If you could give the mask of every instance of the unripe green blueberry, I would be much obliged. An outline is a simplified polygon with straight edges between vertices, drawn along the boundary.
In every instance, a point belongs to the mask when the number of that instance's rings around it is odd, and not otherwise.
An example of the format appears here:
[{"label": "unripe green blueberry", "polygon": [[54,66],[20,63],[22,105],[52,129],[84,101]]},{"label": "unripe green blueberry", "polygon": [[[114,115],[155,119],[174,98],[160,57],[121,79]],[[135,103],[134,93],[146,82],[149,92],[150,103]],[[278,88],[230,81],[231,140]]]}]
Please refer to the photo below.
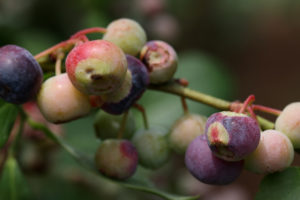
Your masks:
[{"label": "unripe green blueberry", "polygon": [[300,110],[300,102],[295,102],[286,106],[276,120],[275,125],[275,129],[285,134],[291,141],[295,149],[296,149],[300,148],[300,114],[299,116]]},{"label": "unripe green blueberry", "polygon": [[275,130],[267,130],[262,132],[259,144],[255,151],[251,154],[245,159],[245,165],[246,169],[256,173],[271,173],[281,171],[290,166],[294,158],[294,152],[292,144],[287,136],[280,132]]},{"label": "unripe green blueberry", "polygon": [[186,114],[180,118],[176,121],[172,127],[169,137],[169,141],[171,146],[174,151],[180,154],[184,154],[189,144],[198,136],[204,134],[205,129],[206,117],[201,116],[196,114]]},{"label": "unripe green blueberry", "polygon": [[140,57],[147,67],[149,72],[150,82],[150,83],[157,84],[163,83],[168,81],[172,79],[177,69],[178,58],[176,53],[172,46],[171,46],[165,42],[157,40],[153,40],[155,41],[150,41],[142,48]]},{"label": "unripe green blueberry", "polygon": [[[107,113],[103,111],[99,111],[96,116],[95,118],[94,125],[95,132],[97,137],[102,140],[110,138],[116,138],[120,128],[122,122],[123,116],[124,115],[112,115]],[[136,128],[134,118],[131,112],[129,112],[127,118],[126,125],[123,134],[123,138],[128,139],[130,139],[134,133]]]},{"label": "unripe green blueberry", "polygon": [[113,139],[109,139],[102,142],[96,153],[95,158],[95,163],[98,170],[105,175],[112,178],[123,180],[128,178],[132,176],[135,172],[137,167],[138,161],[138,155],[136,150],[132,143],[126,140]]},{"label": "unripe green blueberry", "polygon": [[91,95],[100,95],[111,92],[119,88],[123,82],[126,74],[127,68],[127,61],[125,55],[121,49],[114,44],[108,41],[102,40],[92,40],[94,41],[89,41],[74,47],[68,55],[66,61],[66,69],[69,77],[71,81],[77,89],[86,94]]},{"label": "unripe green blueberry", "polygon": [[143,28],[135,21],[130,19],[122,18],[123,19],[119,19],[112,22],[108,25],[106,33],[104,35],[103,39],[112,42],[118,46],[127,54],[129,54],[135,56],[138,54],[146,42],[147,39],[146,34]]},{"label": "unripe green blueberry", "polygon": [[140,164],[148,168],[155,169],[159,168],[160,167],[167,162],[168,159],[170,155],[169,147],[166,136],[167,132],[167,131],[161,129],[155,128],[151,128],[149,129],[142,129],[136,132],[132,140],[138,152]]},{"label": "unripe green blueberry", "polygon": [[53,123],[61,123],[73,120],[86,115],[90,112],[91,106],[89,101],[89,97],[76,89],[70,81],[67,74],[65,73],[49,78],[43,83],[38,95],[37,101],[39,109],[40,109],[44,117],[49,121]]}]

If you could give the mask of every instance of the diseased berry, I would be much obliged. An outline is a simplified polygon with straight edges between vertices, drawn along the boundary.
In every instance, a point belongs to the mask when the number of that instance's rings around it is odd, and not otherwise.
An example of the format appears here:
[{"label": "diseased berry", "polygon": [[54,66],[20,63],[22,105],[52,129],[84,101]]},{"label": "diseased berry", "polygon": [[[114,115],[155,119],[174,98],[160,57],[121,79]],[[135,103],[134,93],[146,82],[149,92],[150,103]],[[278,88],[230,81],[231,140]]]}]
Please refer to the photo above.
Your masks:
[{"label": "diseased berry", "polygon": [[95,158],[95,163],[98,170],[103,174],[111,178],[123,180],[128,178],[132,176],[136,170],[138,162],[138,155],[136,150],[132,143],[126,140],[109,139],[102,142],[96,153]]},{"label": "diseased berry", "polygon": [[[149,79],[147,70],[145,66],[141,61],[134,57],[129,55],[126,55],[127,60],[128,64],[128,73],[130,73],[131,77],[131,83],[125,79],[125,80],[119,90],[116,90],[116,91],[109,94],[104,95],[104,98],[106,102],[103,104],[101,108],[107,112],[113,114],[121,114],[126,111],[139,99],[146,89],[147,86],[149,82]],[[132,86],[131,87],[128,94],[124,91],[128,91],[128,86]],[[120,97],[124,95],[124,96],[125,97],[121,98]]]},{"label": "diseased berry", "polygon": [[259,144],[255,151],[248,156],[245,160],[245,165],[246,169],[256,173],[271,173],[281,171],[290,166],[294,158],[294,150],[292,144],[287,136],[280,132],[275,130],[267,130],[262,132]]},{"label": "diseased berry", "polygon": [[150,83],[157,84],[163,83],[168,81],[172,79],[177,69],[177,55],[174,49],[170,45],[165,42],[157,40],[153,40],[155,41],[150,41],[142,48],[140,57],[141,59],[145,64],[149,72],[150,79]]},{"label": "diseased berry", "polygon": [[118,46],[127,54],[135,56],[139,53],[146,42],[147,39],[146,34],[143,28],[135,21],[130,19],[122,18],[123,19],[119,19],[112,22],[108,25],[107,30],[103,37],[104,40],[107,40],[117,45]]},{"label": "diseased berry", "polygon": [[18,104],[22,104],[34,98],[37,94],[39,90],[42,83],[43,77],[43,73],[39,65],[30,52],[23,48],[15,45],[7,45],[0,48],[0,98],[1,98],[8,102]]},{"label": "diseased berry", "polygon": [[90,112],[91,108],[88,96],[78,91],[69,80],[68,75],[64,73],[48,79],[44,82],[38,95],[37,102],[40,109],[45,118],[49,121],[53,123],[62,123],[70,121],[81,117],[86,115]]},{"label": "diseased berry", "polygon": [[[110,138],[116,138],[120,128],[122,122],[123,116],[121,115],[112,115],[102,111],[98,111],[98,112],[95,118],[94,125],[95,132],[97,137],[102,140]],[[131,112],[129,112],[127,118],[126,125],[123,134],[123,138],[128,139],[130,139],[134,133],[136,128],[134,118]]]},{"label": "diseased berry", "polygon": [[192,114],[188,113],[190,114],[186,114],[177,120],[172,127],[171,130],[169,137],[169,141],[171,146],[174,151],[180,154],[183,154],[186,150],[189,144],[198,136],[204,134],[205,128],[205,124],[207,119],[204,117],[196,114]]},{"label": "diseased berry", "polygon": [[200,181],[207,184],[223,185],[228,184],[232,182],[237,178],[238,178],[242,171],[243,167],[243,161],[231,162],[220,159],[213,155],[207,143],[205,136],[201,135],[191,142],[187,149],[185,156],[185,164],[187,168],[191,173],[194,176]]},{"label": "diseased berry", "polygon": [[148,168],[155,169],[159,168],[160,167],[167,162],[170,155],[170,151],[168,143],[166,136],[167,135],[167,131],[157,128],[151,128],[149,129],[142,129],[136,132],[132,140],[132,141],[136,148],[139,156],[139,160],[140,164]]},{"label": "diseased berry", "polygon": [[242,160],[246,156],[253,152],[256,148],[259,142],[260,134],[260,129],[258,123],[253,119],[243,114],[232,112],[227,112],[223,112],[215,113],[209,117],[206,124],[205,133],[210,147],[212,151],[216,156],[225,160],[231,161],[235,161]]},{"label": "diseased berry", "polygon": [[92,40],[94,41],[89,41],[74,47],[68,55],[66,61],[66,69],[69,77],[71,81],[77,89],[86,94],[93,95],[100,95],[106,93],[111,92],[119,88],[123,82],[126,74],[127,68],[127,63],[125,55],[121,49],[112,43],[108,41],[102,40]]},{"label": "diseased berry", "polygon": [[299,149],[300,147],[300,114],[299,116],[300,110],[300,102],[295,102],[286,106],[276,120],[275,125],[275,129],[283,133],[289,138],[293,145],[295,149]]}]

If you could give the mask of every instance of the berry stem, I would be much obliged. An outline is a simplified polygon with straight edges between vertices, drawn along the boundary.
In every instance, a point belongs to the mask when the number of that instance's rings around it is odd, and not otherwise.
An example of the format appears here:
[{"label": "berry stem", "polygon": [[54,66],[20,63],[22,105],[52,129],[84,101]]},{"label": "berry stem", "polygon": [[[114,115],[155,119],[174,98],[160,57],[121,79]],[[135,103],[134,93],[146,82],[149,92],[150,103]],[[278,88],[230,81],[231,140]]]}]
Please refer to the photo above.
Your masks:
[{"label": "berry stem", "polygon": [[239,113],[244,113],[246,111],[247,107],[251,105],[255,100],[255,96],[254,95],[250,95],[244,102],[243,105],[239,111]]},{"label": "berry stem", "polygon": [[89,28],[81,30],[71,36],[70,39],[78,38],[79,37],[83,35],[85,35],[91,33],[105,33],[106,31],[106,29],[101,27],[91,27],[93,28]]},{"label": "berry stem", "polygon": [[[188,88],[186,88],[182,86],[175,82],[171,82],[163,85],[150,85],[148,88],[150,89],[164,92],[169,93],[187,98],[197,102],[199,102],[221,110],[231,110],[232,106],[232,103],[228,101],[211,96]],[[257,116],[257,119],[259,123],[263,129],[273,129],[274,127],[274,123],[266,119],[259,116]]]},{"label": "berry stem", "polygon": [[122,139],[124,131],[126,127],[126,123],[128,118],[128,111],[126,111],[123,116],[120,128],[117,135],[118,135],[118,139]]},{"label": "berry stem", "polygon": [[277,116],[279,116],[281,112],[280,110],[264,106],[260,105],[252,105],[252,109],[255,110],[261,111],[267,113]]},{"label": "berry stem", "polygon": [[138,104],[134,104],[134,107],[139,110],[142,114],[144,123],[144,127],[145,129],[149,129],[148,119],[146,113],[146,111],[142,105]]},{"label": "berry stem", "polygon": [[189,112],[187,104],[186,99],[185,97],[181,96],[181,101],[184,113],[184,114],[188,114]]},{"label": "berry stem", "polygon": [[55,74],[57,75],[61,74],[61,66],[62,60],[64,57],[64,53],[63,52],[59,52],[56,59],[55,68]]}]

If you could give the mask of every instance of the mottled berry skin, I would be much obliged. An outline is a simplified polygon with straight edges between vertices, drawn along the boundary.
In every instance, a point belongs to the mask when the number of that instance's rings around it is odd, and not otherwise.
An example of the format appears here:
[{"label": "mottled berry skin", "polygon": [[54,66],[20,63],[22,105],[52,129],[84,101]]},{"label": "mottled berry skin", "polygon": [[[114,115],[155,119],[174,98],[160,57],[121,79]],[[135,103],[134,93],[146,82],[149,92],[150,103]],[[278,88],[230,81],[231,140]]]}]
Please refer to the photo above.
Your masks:
[{"label": "mottled berry skin", "polygon": [[185,156],[185,164],[190,173],[200,181],[207,184],[222,185],[228,184],[232,182],[237,178],[238,178],[242,171],[243,167],[243,161],[230,162],[220,159],[213,154],[210,149],[207,143],[205,136],[201,135],[191,142],[187,149]]},{"label": "mottled berry skin", "polygon": [[[102,111],[98,111],[98,112],[95,118],[94,125],[95,132],[97,137],[102,140],[112,138],[116,138],[120,128],[122,122],[123,116],[121,115],[112,115]],[[133,135],[136,129],[135,121],[133,116],[131,112],[129,112],[128,115],[125,128],[123,134],[123,138],[128,139],[130,139]]]},{"label": "mottled berry skin", "polygon": [[147,39],[146,34],[143,28],[135,21],[130,19],[122,18],[123,19],[119,19],[112,22],[108,25],[107,30],[103,37],[104,40],[107,40],[117,45],[118,46],[127,54],[135,56],[139,53],[146,42]]},{"label": "mottled berry skin", "polygon": [[268,173],[273,173],[279,171],[281,171],[290,166],[293,161],[294,157],[294,151],[293,146],[291,142],[287,136],[280,132],[275,130],[267,130],[262,132],[259,144],[255,151],[245,158],[245,167],[250,171],[263,174]]},{"label": "mottled berry skin", "polygon": [[42,83],[43,77],[43,73],[39,65],[30,52],[23,48],[15,45],[7,45],[0,48],[0,98],[1,98],[8,102],[16,104],[22,104],[34,98],[37,94],[39,90]]},{"label": "mottled berry skin", "polygon": [[132,143],[126,140],[109,139],[102,142],[96,153],[95,158],[95,163],[98,170],[103,174],[111,178],[122,180],[126,179],[132,176],[135,172],[137,167],[138,161],[138,155],[136,150]]},{"label": "mottled berry skin", "polygon": [[232,112],[220,112],[214,114],[209,117],[206,124],[205,133],[210,147],[212,151],[216,156],[225,160],[231,161],[235,161],[242,160],[246,156],[253,152],[256,148],[259,142],[260,136],[260,129],[258,123],[253,119],[243,114]]},{"label": "mottled berry skin", "polygon": [[150,83],[156,84],[160,84],[168,81],[172,79],[177,69],[178,61],[177,55],[174,49],[170,45],[165,42],[157,40],[153,40],[155,41],[150,41],[142,48],[140,57],[141,59],[145,64],[146,65],[149,72],[150,79]]},{"label": "mottled berry skin", "polygon": [[299,149],[300,147],[300,114],[299,116],[300,110],[300,102],[295,102],[286,106],[276,120],[275,125],[275,129],[285,134],[291,141],[295,149]]},{"label": "mottled berry skin", "polygon": [[71,81],[77,89],[86,94],[91,95],[101,95],[105,93],[111,92],[119,88],[124,80],[127,69],[127,63],[125,55],[121,49],[112,43],[108,41],[102,40],[92,40],[94,41],[89,41],[74,47],[68,55],[66,59],[66,69],[69,77]]},{"label": "mottled berry skin", "polygon": [[[117,101],[115,101],[111,98],[111,102],[107,102],[103,104],[101,108],[107,112],[111,114],[121,114],[126,111],[139,99],[146,89],[148,84],[149,84],[149,78],[147,70],[145,66],[141,61],[134,57],[129,55],[126,55],[127,60],[128,64],[128,69],[131,74],[131,87],[128,94],[122,99]],[[123,84],[127,84],[126,82]]]},{"label": "mottled berry skin", "polygon": [[151,128],[149,129],[142,129],[136,132],[132,140],[132,141],[136,148],[138,153],[139,159],[140,164],[147,168],[154,169],[156,169],[162,166],[168,161],[170,154],[170,150],[166,136],[168,131],[157,128]]},{"label": "mottled berry skin", "polygon": [[43,115],[49,122],[56,123],[62,123],[77,119],[88,114],[91,110],[91,106],[90,104],[89,97],[76,89],[70,81],[67,74],[65,73],[49,78],[43,83],[37,99],[38,106],[41,111]]},{"label": "mottled berry skin", "polygon": [[188,113],[183,116],[176,121],[172,127],[171,130],[169,137],[169,141],[171,146],[174,151],[180,154],[184,154],[188,146],[197,136],[205,134],[204,133],[205,129],[206,117],[201,116],[196,114],[192,114]]}]

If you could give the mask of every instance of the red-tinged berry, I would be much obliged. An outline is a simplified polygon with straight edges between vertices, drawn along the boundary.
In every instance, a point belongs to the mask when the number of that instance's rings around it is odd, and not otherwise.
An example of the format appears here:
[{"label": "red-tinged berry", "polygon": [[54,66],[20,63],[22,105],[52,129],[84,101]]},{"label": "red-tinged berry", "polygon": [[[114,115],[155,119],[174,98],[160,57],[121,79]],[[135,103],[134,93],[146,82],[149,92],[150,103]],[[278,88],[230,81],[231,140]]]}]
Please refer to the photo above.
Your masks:
[{"label": "red-tinged berry", "polygon": [[141,55],[140,57],[143,62],[144,62],[148,69],[150,78],[150,83],[157,84],[163,83],[168,81],[172,79],[177,69],[178,59],[177,60],[177,55],[174,49],[170,45],[165,42],[156,40],[152,41],[150,41],[145,45],[141,51]]},{"label": "red-tinged berry", "polygon": [[30,52],[23,48],[15,45],[7,45],[0,48],[0,98],[1,98],[8,102],[18,104],[22,104],[35,98],[39,90],[42,83],[43,77],[43,73],[40,66],[34,58]]},{"label": "red-tinged berry", "polygon": [[111,178],[122,180],[127,179],[132,176],[135,172],[137,167],[138,161],[138,155],[136,150],[132,143],[126,140],[109,139],[102,142],[96,153],[95,158],[95,163],[98,170],[103,174]]},{"label": "red-tinged berry", "polygon": [[127,68],[127,63],[125,55],[121,49],[112,43],[108,41],[102,40],[95,40],[93,41],[89,41],[74,47],[68,55],[66,61],[66,69],[69,77],[71,81],[77,89],[86,94],[91,95],[100,95],[111,92],[119,88],[123,82],[126,74]]},{"label": "red-tinged berry", "polygon": [[257,122],[253,119],[244,114],[237,113],[233,112],[227,112],[223,112],[215,113],[209,117],[206,124],[205,133],[210,147],[212,151],[216,156],[225,160],[232,161],[236,161],[244,159],[244,158],[255,150],[259,142],[260,136],[260,128]]},{"label": "red-tinged berry", "polygon": [[146,42],[147,39],[146,34],[143,28],[135,21],[130,19],[123,18],[114,21],[109,24],[103,38],[105,40],[107,40],[117,45],[118,46],[127,54],[135,56],[139,53]]}]

